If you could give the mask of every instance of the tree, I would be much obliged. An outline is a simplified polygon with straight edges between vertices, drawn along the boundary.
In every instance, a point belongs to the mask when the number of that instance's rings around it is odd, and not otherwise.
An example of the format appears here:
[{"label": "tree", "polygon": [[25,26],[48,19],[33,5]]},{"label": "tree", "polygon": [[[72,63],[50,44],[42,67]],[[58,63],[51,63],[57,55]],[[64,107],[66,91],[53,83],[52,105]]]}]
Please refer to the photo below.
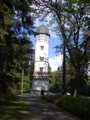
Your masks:
[{"label": "tree", "polygon": [[[47,13],[41,16],[44,17],[48,14],[50,13],[51,14],[52,24],[55,24],[55,20],[58,26],[59,27],[57,27],[60,34],[62,38],[64,47],[66,47],[67,51],[67,53],[70,57],[70,60],[75,70],[76,81],[75,84],[74,96],[77,96],[79,93],[81,81],[81,75],[80,75],[82,70],[84,70],[85,73],[85,68],[87,68],[87,64],[89,59],[86,58],[88,58],[87,54],[87,50],[88,38],[85,38],[85,36],[88,32],[90,29],[90,18],[89,14],[90,8],[90,4],[89,0],[83,1],[85,0],[79,1],[81,0],[54,0],[56,1],[51,0],[49,1],[45,0],[41,0],[40,2],[39,0],[39,5],[41,6],[39,10],[40,15],[42,12]],[[74,59],[73,51],[75,51],[75,57]],[[82,53],[81,55],[81,51],[83,51]],[[65,72],[65,71],[66,70],[62,71]],[[63,82],[65,83],[64,80]],[[65,48],[64,49],[65,51]],[[64,53],[65,55],[65,52]]]},{"label": "tree", "polygon": [[26,33],[31,33],[32,31],[33,24],[33,20],[31,16],[31,12],[34,10],[31,7],[32,0],[17,1],[19,0],[0,0],[0,86],[0,92],[1,96],[2,94],[9,97],[15,94],[16,92],[17,84],[20,79],[20,74],[19,76],[20,72],[21,74],[22,64],[24,60],[25,62],[27,57],[25,56],[28,52],[30,54],[32,53],[31,50],[30,50],[26,48],[27,44],[30,44],[31,46],[31,42],[26,39],[28,38],[22,37],[21,39],[20,35],[26,35]]},{"label": "tree", "polygon": [[49,64],[48,65],[48,73],[49,77],[48,75],[49,79],[49,89],[52,93],[53,91],[53,89],[55,84],[55,80],[53,75],[53,71],[52,73],[51,68]]},{"label": "tree", "polygon": [[[31,48],[33,47],[32,43],[29,39],[28,37],[21,37],[22,41],[22,43],[20,47],[20,54],[22,54],[23,55],[21,64],[22,68],[21,66],[22,70],[22,74],[21,83],[21,93],[25,92],[24,87],[27,86],[29,87],[27,89],[29,92],[30,88],[30,81],[32,80],[31,77],[32,76],[31,69],[32,71],[31,67],[32,65],[30,64],[33,64],[34,58],[34,50]],[[26,85],[23,83],[28,83],[26,82],[29,81],[28,85],[26,84]],[[25,82],[23,81],[28,80]]]},{"label": "tree", "polygon": [[55,81],[55,85],[54,86],[53,91],[57,93],[62,92],[62,85],[63,81],[62,83],[62,76],[63,78],[62,73],[62,67],[58,67],[57,71],[55,71],[53,72]]}]

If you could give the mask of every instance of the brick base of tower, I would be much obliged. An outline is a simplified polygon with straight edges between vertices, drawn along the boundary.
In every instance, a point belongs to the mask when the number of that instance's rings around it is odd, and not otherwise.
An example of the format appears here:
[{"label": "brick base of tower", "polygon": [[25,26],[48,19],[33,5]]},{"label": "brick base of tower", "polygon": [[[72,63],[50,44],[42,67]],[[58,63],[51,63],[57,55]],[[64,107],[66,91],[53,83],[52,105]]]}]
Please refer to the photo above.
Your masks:
[{"label": "brick base of tower", "polygon": [[49,86],[48,88],[49,82],[48,80],[34,80],[33,79],[32,84],[31,96],[37,96],[46,95],[48,92]]}]

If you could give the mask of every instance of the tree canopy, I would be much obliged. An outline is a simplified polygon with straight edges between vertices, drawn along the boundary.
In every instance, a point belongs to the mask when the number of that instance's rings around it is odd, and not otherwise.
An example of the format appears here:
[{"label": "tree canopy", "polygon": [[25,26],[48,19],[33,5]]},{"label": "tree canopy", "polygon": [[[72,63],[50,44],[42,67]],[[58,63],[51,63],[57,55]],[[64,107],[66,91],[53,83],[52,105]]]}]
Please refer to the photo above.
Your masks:
[{"label": "tree canopy", "polygon": [[[39,16],[41,13],[41,18],[45,18],[48,14],[50,14],[51,18],[50,24],[55,24],[56,22],[56,32],[58,32],[58,34],[63,41],[64,49],[63,48],[64,64],[65,62],[65,54],[68,53],[66,54],[70,57],[70,61],[73,66],[75,70],[75,77],[76,75],[75,82],[75,87],[74,96],[78,95],[79,93],[80,85],[82,81],[81,80],[82,77],[81,74],[83,70],[85,74],[86,73],[88,64],[87,64],[90,59],[88,56],[88,51],[87,53],[88,46],[90,39],[90,14],[89,16],[90,10],[90,1],[88,0],[68,0],[39,0],[41,1],[37,1],[39,7],[37,8],[38,10]],[[63,77],[64,82],[63,87],[64,85],[63,89],[65,88],[65,73]],[[65,72],[65,63],[63,67],[63,72]],[[42,13],[44,12],[45,14]]]},{"label": "tree canopy", "polygon": [[28,64],[30,59],[31,54],[34,54],[34,50],[31,48],[33,47],[32,43],[26,35],[29,34],[33,33],[33,18],[31,15],[34,10],[35,9],[31,8],[32,1],[30,0],[23,0],[25,1],[19,0],[0,0],[0,95],[3,95],[9,97],[15,95],[16,92],[17,94],[17,84],[20,80],[21,79],[20,76],[23,65],[23,62],[26,62],[26,60]]}]

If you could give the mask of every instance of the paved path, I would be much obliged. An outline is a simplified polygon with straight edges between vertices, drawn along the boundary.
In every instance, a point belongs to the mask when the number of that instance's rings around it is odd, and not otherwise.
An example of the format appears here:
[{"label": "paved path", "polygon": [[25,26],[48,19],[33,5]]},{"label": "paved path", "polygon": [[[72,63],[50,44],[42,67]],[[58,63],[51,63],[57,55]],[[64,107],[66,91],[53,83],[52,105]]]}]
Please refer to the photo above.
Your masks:
[{"label": "paved path", "polygon": [[39,98],[34,98],[30,97],[29,99],[31,102],[30,108],[31,114],[31,120],[81,120],[79,119],[67,112],[66,112],[58,107],[50,103],[46,102],[46,101]]}]

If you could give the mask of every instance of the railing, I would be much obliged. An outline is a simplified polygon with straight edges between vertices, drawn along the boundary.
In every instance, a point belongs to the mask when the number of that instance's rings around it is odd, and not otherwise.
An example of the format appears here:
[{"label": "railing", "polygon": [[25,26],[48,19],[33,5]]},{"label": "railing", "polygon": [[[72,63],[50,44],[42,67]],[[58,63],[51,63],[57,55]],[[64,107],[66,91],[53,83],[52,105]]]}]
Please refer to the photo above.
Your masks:
[{"label": "railing", "polygon": [[43,74],[48,75],[48,72],[40,71],[34,72],[34,76],[36,74]]},{"label": "railing", "polygon": [[48,60],[49,59],[45,58],[42,60],[39,59],[41,58],[35,58],[35,62],[48,62]]},{"label": "railing", "polygon": [[48,76],[35,76],[34,75],[33,80],[48,80]]}]

